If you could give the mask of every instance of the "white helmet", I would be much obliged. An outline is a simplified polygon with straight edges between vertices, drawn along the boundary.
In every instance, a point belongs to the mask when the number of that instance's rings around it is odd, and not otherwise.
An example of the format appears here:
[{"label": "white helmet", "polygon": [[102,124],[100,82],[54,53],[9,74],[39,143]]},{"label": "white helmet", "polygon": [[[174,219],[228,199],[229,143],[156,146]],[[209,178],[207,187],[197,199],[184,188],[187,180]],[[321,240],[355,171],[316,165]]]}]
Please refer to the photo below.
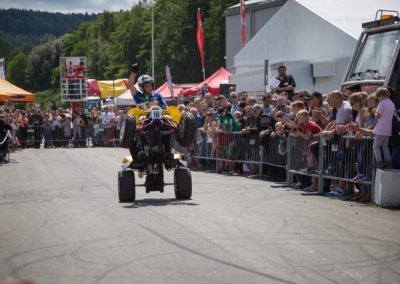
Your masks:
[{"label": "white helmet", "polygon": [[151,76],[144,74],[146,75],[143,75],[139,77],[137,82],[140,88],[143,90],[143,86],[141,86],[145,83],[151,83],[154,90],[154,80]]}]

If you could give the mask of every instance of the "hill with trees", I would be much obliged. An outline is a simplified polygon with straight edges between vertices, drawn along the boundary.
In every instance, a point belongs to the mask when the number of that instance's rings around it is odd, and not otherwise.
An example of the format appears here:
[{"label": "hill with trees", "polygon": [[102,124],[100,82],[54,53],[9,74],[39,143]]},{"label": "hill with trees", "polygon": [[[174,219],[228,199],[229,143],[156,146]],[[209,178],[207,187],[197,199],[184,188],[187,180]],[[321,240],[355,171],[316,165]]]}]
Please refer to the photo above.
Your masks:
[{"label": "hill with trees", "polygon": [[77,14],[75,13],[67,14],[46,12],[30,10],[12,9],[0,9],[0,32],[4,40],[11,46],[20,46],[28,44],[39,44],[42,36],[46,34],[57,36],[57,37],[78,28],[81,23],[95,21],[99,15],[93,14]]},{"label": "hill with trees", "polygon": [[[128,78],[130,71],[130,67],[133,62],[139,62],[141,66],[140,73],[151,74],[151,9],[139,2],[128,11],[109,12],[105,11],[93,22],[82,23],[79,28],[60,37],[50,36],[44,37],[40,45],[15,48],[10,52],[7,61],[8,79],[31,91],[45,93],[46,101],[53,94],[55,99],[59,100],[59,56],[86,56],[87,60],[89,77],[99,80],[118,78]],[[237,4],[238,0],[157,0],[154,7],[155,49],[155,77],[157,87],[165,81],[165,66],[169,64],[174,83],[202,82],[201,63],[198,50],[196,37],[197,29],[197,8],[201,9],[203,22],[206,77],[214,72],[220,67],[225,65],[225,22],[222,15],[226,8],[232,5]],[[24,66],[23,70],[15,66]]]}]

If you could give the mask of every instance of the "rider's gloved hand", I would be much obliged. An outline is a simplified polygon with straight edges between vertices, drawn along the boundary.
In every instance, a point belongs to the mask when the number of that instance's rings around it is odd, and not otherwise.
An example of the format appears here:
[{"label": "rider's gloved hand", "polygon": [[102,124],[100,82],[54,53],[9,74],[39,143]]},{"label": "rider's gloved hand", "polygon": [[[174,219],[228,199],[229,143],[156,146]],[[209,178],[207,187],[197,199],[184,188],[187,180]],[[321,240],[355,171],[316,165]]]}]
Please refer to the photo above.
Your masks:
[{"label": "rider's gloved hand", "polygon": [[133,65],[132,63],[131,69],[132,73],[138,73],[139,69],[139,63],[134,63]]}]

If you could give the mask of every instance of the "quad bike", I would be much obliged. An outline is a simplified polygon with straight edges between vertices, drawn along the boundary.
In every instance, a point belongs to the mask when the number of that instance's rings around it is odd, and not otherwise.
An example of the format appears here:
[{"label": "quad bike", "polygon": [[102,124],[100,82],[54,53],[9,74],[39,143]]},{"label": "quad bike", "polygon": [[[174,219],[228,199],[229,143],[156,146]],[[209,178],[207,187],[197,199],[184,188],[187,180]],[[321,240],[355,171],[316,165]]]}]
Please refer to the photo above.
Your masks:
[{"label": "quad bike", "polygon": [[[165,112],[159,106],[154,106],[147,110],[136,108],[130,110],[128,119],[125,122],[125,128],[121,144],[123,148],[129,148],[131,155],[123,158],[122,165],[122,170],[118,174],[118,190],[120,202],[134,202],[136,197],[135,186],[144,186],[147,193],[154,191],[164,192],[164,185],[174,185],[175,193],[175,197],[179,200],[186,200],[191,198],[192,192],[192,183],[190,170],[185,165],[180,154],[171,154],[171,138],[174,138],[183,147],[187,147],[192,144],[195,133],[195,124],[194,117],[191,113],[185,112],[182,115],[179,110],[175,107],[170,106]],[[174,171],[174,183],[164,183],[164,170]],[[136,185],[134,170],[139,178],[146,176],[144,184]]]}]

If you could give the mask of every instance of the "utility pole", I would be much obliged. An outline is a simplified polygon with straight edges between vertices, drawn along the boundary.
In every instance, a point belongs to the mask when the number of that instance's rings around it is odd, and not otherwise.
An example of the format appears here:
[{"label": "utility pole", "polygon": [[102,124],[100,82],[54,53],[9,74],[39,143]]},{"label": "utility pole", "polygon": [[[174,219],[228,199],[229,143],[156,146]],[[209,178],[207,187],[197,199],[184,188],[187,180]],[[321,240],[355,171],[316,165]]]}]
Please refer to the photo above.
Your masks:
[{"label": "utility pole", "polygon": [[151,9],[152,9],[151,13],[152,27],[151,34],[152,40],[151,38],[152,44],[152,76],[155,82],[155,67],[154,69],[155,63],[154,45],[154,4],[153,0],[152,0],[151,5],[152,3]]}]

